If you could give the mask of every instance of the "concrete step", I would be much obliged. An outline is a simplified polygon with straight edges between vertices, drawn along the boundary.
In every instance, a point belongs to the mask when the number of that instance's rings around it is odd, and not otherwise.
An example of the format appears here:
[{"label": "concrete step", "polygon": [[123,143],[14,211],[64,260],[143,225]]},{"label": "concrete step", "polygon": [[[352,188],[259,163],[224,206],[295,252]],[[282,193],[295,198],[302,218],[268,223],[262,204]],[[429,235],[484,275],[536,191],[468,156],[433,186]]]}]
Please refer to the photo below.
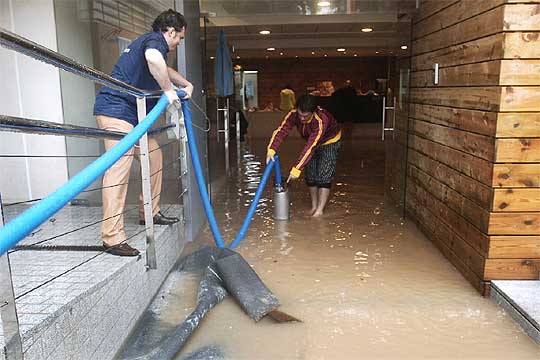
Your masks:
[{"label": "concrete step", "polygon": [[[172,226],[155,226],[155,232],[158,269],[147,270],[144,251],[140,257],[124,258],[97,251],[73,251],[23,250],[11,252],[10,259],[25,359],[111,359],[119,349],[180,255],[185,243],[184,226],[180,223]],[[91,207],[68,206],[55,215],[54,221],[48,221],[34,235],[24,239],[23,244],[34,244],[75,228],[87,227],[73,233],[43,243],[43,245],[101,245],[100,224],[94,224],[101,219],[101,208]],[[146,248],[144,226],[138,225],[138,213],[136,209],[125,216],[127,236],[134,235],[128,243],[142,251]],[[169,208],[167,215],[181,216],[182,208],[179,204]],[[8,219],[21,211],[9,208]],[[0,341],[3,346],[3,330],[0,330]]]},{"label": "concrete step", "polygon": [[528,280],[524,281],[516,280],[498,280],[491,282],[491,298],[503,307],[520,325],[533,340],[540,344],[540,281],[536,281]]}]

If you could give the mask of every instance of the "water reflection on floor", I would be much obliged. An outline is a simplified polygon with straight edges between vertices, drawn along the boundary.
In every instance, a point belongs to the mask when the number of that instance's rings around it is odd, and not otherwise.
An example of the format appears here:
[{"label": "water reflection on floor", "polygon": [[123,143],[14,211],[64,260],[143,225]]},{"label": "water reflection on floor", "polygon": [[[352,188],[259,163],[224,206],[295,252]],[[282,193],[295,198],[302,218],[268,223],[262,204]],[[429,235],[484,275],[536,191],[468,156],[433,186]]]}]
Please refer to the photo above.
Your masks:
[{"label": "water reflection on floor", "polygon": [[[238,249],[282,302],[282,309],[304,321],[298,324],[276,324],[266,318],[256,324],[229,298],[213,309],[187,344],[184,353],[209,345],[218,345],[229,359],[534,359],[540,359],[540,350],[505,313],[488,299],[482,298],[410,221],[402,219],[396,210],[383,202],[384,156],[380,143],[375,140],[348,139],[342,146],[337,179],[327,212],[323,218],[313,219],[306,214],[311,204],[302,182],[292,187],[292,217],[290,222],[275,222],[271,217],[270,191],[266,192],[244,241]],[[230,169],[229,179],[214,202],[218,220],[226,241],[231,242],[238,230],[256,189],[263,167],[264,143],[255,141],[243,150],[239,169]],[[193,309],[198,278],[194,276],[177,276],[168,286],[163,303],[155,308],[158,325],[148,337],[159,338],[169,328],[186,317]],[[285,169],[289,167],[302,143],[293,141],[281,151]],[[201,242],[211,242],[211,234],[208,229],[203,232]]]}]

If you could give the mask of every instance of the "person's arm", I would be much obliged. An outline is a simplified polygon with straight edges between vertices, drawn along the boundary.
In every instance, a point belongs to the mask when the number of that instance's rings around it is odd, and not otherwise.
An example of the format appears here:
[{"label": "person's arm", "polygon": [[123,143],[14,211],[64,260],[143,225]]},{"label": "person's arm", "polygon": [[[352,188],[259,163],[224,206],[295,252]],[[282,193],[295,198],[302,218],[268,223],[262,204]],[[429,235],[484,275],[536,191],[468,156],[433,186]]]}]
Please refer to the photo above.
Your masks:
[{"label": "person's arm", "polygon": [[168,75],[170,79],[174,84],[179,86],[183,88],[183,89],[188,95],[188,97],[191,97],[194,88],[192,84],[184,77],[179,73],[177,71],[170,67],[168,67]]},{"label": "person's arm", "polygon": [[292,119],[295,115],[296,111],[292,109],[286,116],[280,125],[273,133],[268,145],[267,149],[267,153],[266,162],[268,165],[269,161],[273,161],[273,157],[281,144],[284,140],[289,134],[293,127],[293,123]]},{"label": "person's arm", "polygon": [[301,172],[306,165],[312,157],[315,149],[319,142],[323,134],[326,129],[326,126],[320,117],[316,114],[314,114],[313,120],[317,122],[317,131],[313,132],[309,137],[307,142],[302,151],[297,161],[295,166],[291,169],[290,174],[288,181],[296,179],[300,176]]},{"label": "person's arm", "polygon": [[156,49],[150,48],[145,51],[145,58],[148,64],[149,70],[152,75],[159,85],[164,92],[168,99],[170,104],[174,103],[175,101],[179,101],[177,94],[172,85],[171,79],[169,78],[168,69],[166,62],[161,52]]}]

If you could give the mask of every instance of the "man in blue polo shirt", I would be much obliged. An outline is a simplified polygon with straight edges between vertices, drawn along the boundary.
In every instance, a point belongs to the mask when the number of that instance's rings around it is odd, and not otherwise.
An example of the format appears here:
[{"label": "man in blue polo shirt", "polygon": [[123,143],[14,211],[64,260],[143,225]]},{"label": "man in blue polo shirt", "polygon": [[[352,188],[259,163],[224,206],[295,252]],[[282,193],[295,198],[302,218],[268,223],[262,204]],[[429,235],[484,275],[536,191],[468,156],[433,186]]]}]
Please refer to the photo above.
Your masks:
[{"label": "man in blue polo shirt", "polygon": [[[171,104],[179,100],[172,84],[182,87],[190,97],[193,90],[192,84],[176,71],[167,66],[166,60],[168,51],[174,51],[185,36],[186,22],[182,14],[168,9],[159,15],[152,24],[153,31],[145,34],[134,40],[122,54],[114,67],[111,75],[116,79],[143,90],[162,90]],[[126,243],[123,216],[132,159],[139,156],[139,148],[136,146],[104,173],[102,191],[103,207],[102,238],[104,246],[110,254],[122,256],[137,256],[140,252]],[[138,124],[137,109],[135,97],[104,86],[96,97],[94,112],[99,128],[112,131],[129,132]],[[162,153],[156,140],[149,137],[150,164],[153,217],[155,225],[171,225],[180,219],[167,217],[160,212],[159,204],[162,182]],[[147,99],[147,113],[153,108],[158,99]],[[111,148],[119,141],[113,140],[104,140],[106,151]],[[143,225],[144,223],[142,194],[139,209],[139,216]]]}]

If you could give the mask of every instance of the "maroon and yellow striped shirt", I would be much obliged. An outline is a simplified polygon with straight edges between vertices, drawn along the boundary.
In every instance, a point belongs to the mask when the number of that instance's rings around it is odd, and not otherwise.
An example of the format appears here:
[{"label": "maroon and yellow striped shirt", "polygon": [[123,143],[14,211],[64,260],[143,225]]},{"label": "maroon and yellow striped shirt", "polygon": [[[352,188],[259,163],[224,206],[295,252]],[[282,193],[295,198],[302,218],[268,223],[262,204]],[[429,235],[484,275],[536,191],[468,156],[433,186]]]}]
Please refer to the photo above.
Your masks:
[{"label": "maroon and yellow striped shirt", "polygon": [[274,155],[281,144],[295,126],[302,137],[307,141],[295,165],[291,170],[291,174],[295,176],[299,176],[304,167],[311,158],[315,149],[319,146],[333,143],[339,141],[341,137],[341,130],[339,125],[333,116],[326,110],[318,106],[312,116],[303,122],[295,109],[291,110],[286,116],[278,128],[273,133],[267,149],[267,155]]}]

